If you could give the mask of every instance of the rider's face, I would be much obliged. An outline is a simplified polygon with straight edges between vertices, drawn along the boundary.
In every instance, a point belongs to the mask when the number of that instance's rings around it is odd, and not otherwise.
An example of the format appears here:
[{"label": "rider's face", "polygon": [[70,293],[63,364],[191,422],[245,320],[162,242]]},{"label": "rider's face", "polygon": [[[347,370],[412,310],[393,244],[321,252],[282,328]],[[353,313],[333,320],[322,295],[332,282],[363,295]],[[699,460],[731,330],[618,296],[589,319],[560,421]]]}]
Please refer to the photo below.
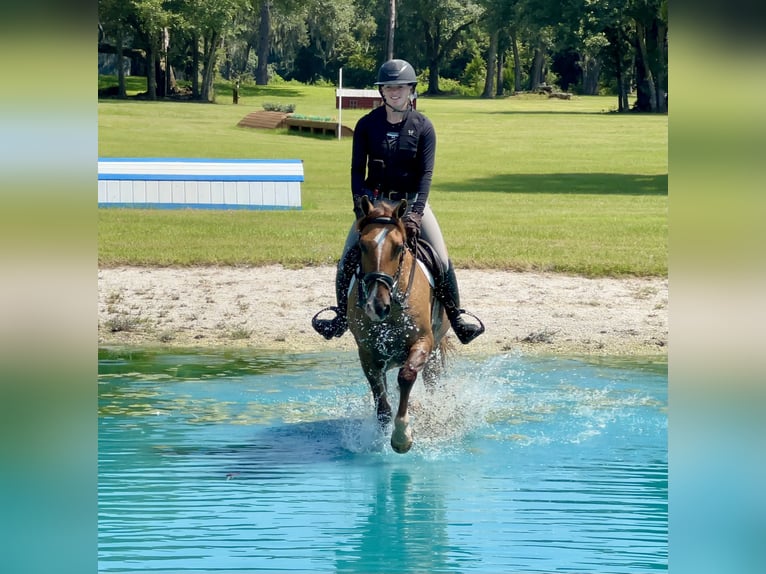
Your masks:
[{"label": "rider's face", "polygon": [[402,94],[406,95],[409,91],[410,87],[409,85],[385,85],[381,87],[384,93],[384,94],[393,96]]},{"label": "rider's face", "polygon": [[398,111],[404,108],[407,104],[411,88],[409,85],[384,85],[382,88],[382,93],[385,100],[388,104]]}]

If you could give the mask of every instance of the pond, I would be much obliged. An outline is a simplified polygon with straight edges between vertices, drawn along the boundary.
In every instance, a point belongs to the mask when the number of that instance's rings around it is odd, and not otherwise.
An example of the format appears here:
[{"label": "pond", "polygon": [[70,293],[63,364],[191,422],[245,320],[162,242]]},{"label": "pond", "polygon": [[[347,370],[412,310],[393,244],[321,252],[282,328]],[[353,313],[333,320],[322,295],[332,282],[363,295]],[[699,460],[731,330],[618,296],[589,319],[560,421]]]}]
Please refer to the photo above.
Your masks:
[{"label": "pond", "polygon": [[[667,569],[667,363],[663,361],[586,360],[505,355],[479,359],[454,357],[437,393],[428,394],[418,381],[410,399],[415,444],[409,454],[395,454],[388,444],[390,432],[378,430],[368,386],[354,353],[286,355],[227,351],[163,353],[139,350],[102,349],[99,354],[99,570],[103,572],[229,571],[382,573],[492,572],[643,572]],[[389,390],[395,394],[395,372],[389,373]]]}]

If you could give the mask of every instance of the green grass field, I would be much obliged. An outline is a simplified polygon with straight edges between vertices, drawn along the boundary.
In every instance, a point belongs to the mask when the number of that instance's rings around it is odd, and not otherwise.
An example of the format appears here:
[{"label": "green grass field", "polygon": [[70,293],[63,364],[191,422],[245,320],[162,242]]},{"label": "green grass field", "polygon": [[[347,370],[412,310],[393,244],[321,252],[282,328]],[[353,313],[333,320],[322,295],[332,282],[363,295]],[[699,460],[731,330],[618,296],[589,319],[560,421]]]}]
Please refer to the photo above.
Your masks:
[{"label": "green grass field", "polygon": [[[667,116],[608,113],[616,105],[613,97],[579,97],[568,101],[528,95],[492,100],[420,97],[417,108],[432,119],[438,134],[437,159],[430,201],[440,223],[456,266],[522,270],[543,270],[591,276],[667,276]],[[351,139],[301,135],[280,130],[239,129],[237,122],[266,103],[294,104],[297,114],[337,118],[333,88],[288,83],[272,86],[243,85],[238,106],[233,104],[229,86],[218,84],[216,104],[99,100],[99,157],[300,158],[305,168],[301,211],[227,211],[98,209],[99,265],[182,265],[205,264],[248,265],[279,263],[292,267],[335,262],[352,219],[349,180]],[[352,128],[364,111],[342,110],[342,123]],[[133,77],[128,94],[144,89]]]}]

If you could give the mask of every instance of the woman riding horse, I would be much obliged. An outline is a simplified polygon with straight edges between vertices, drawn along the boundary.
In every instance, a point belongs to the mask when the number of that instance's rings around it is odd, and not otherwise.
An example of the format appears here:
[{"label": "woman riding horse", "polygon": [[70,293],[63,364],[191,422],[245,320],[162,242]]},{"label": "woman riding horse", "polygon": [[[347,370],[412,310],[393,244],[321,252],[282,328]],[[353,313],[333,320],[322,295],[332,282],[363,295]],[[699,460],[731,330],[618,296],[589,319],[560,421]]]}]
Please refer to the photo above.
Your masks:
[{"label": "woman riding horse", "polygon": [[[360,201],[363,196],[372,200],[407,201],[407,210],[404,219],[409,244],[414,248],[420,237],[430,245],[437,256],[438,262],[433,270],[435,277],[435,294],[444,307],[453,330],[461,343],[467,344],[484,332],[484,325],[478,318],[460,308],[460,299],[456,275],[437,221],[428,203],[436,146],[435,130],[430,120],[413,108],[417,78],[413,67],[405,60],[395,59],[383,63],[378,72],[377,85],[385,105],[373,110],[358,121],[354,130],[351,167],[351,182],[354,210],[357,219],[362,216]],[[312,321],[313,328],[328,340],[343,335],[348,328],[347,311],[347,295],[350,282],[359,263],[358,236],[356,225],[351,226],[336,273],[336,291],[337,307],[329,307],[316,314]],[[319,319],[318,315],[326,310],[332,310],[337,314],[331,319]],[[464,321],[464,313],[477,319],[478,325]]]}]

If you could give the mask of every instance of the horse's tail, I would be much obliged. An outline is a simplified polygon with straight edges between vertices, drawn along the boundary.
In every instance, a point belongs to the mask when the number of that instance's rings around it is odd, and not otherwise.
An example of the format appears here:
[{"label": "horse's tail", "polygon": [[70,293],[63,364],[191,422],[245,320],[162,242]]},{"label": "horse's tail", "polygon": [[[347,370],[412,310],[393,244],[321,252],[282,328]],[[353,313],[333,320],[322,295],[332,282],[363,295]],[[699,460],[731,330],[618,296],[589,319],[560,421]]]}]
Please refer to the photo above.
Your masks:
[{"label": "horse's tail", "polygon": [[456,348],[451,338],[449,337],[443,337],[440,341],[438,345],[438,350],[441,369],[445,370],[447,368],[448,361],[454,353]]}]

